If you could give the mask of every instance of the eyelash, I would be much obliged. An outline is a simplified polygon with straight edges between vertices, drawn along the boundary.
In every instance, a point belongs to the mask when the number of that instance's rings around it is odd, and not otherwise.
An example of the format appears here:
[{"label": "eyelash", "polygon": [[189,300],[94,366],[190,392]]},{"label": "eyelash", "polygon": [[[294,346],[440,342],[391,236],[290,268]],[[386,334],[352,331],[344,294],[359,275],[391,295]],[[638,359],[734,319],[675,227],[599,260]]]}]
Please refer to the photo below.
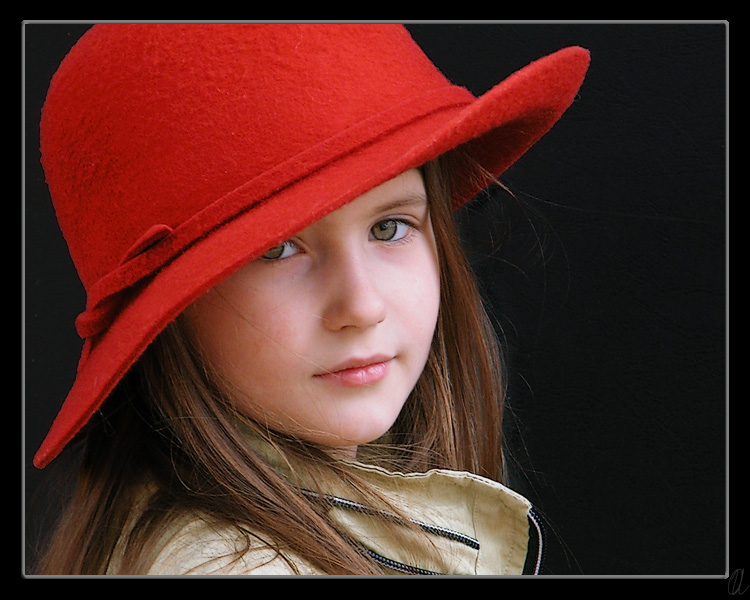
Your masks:
[{"label": "eyelash", "polygon": [[[411,231],[417,229],[415,225],[402,219],[392,218],[379,221],[370,230],[370,236],[372,240],[390,244],[404,243],[407,240]],[[286,250],[297,246],[297,244],[291,240],[288,240],[268,250],[262,257],[264,261],[272,263],[281,261],[295,255],[296,253],[285,256]],[[397,229],[394,238],[398,233],[398,228],[402,226],[407,229],[401,236],[396,239],[381,240],[375,237],[372,232],[378,227],[389,223],[396,223]],[[277,250],[281,248],[281,253],[277,256],[267,256]]]}]

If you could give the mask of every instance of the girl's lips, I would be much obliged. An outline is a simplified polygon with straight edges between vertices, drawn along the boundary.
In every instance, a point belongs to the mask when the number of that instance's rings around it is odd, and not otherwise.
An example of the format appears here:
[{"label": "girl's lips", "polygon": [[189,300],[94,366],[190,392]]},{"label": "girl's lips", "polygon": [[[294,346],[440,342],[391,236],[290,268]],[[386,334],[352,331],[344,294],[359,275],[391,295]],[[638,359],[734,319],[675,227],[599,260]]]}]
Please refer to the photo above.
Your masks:
[{"label": "girl's lips", "polygon": [[373,385],[386,377],[389,371],[391,361],[391,357],[374,357],[369,359],[348,361],[340,366],[336,367],[329,372],[322,373],[315,376],[317,378],[327,382],[348,387],[356,387]]}]

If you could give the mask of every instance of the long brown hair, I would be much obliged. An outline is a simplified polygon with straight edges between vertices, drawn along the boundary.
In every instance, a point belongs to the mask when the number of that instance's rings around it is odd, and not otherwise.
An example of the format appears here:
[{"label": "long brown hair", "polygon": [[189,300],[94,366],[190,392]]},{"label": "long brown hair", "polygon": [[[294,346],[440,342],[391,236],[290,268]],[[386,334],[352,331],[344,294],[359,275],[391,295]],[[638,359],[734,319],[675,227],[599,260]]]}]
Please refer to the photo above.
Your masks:
[{"label": "long brown hair", "polygon": [[[35,571],[46,574],[104,574],[116,567],[117,574],[145,573],[160,549],[158,541],[165,525],[192,511],[219,525],[235,527],[251,546],[256,532],[283,557],[294,555],[320,571],[333,574],[374,574],[382,571],[333,525],[323,509],[308,501],[296,485],[278,473],[248,445],[246,433],[236,425],[244,418],[236,413],[193,341],[184,320],[179,318],[160,335],[118,387],[88,427],[76,489]],[[450,198],[452,165],[446,163],[460,159],[454,153],[422,167],[441,266],[441,304],[435,336],[426,368],[392,429],[381,440],[360,449],[360,459],[411,473],[439,467],[469,471],[501,481],[504,476],[502,441],[503,372],[497,341],[457,235]],[[264,430],[261,425],[246,421],[242,427],[249,427],[299,464],[331,474],[350,487],[352,494],[373,504],[380,501],[375,490],[368,490],[347,468],[319,447]]]}]

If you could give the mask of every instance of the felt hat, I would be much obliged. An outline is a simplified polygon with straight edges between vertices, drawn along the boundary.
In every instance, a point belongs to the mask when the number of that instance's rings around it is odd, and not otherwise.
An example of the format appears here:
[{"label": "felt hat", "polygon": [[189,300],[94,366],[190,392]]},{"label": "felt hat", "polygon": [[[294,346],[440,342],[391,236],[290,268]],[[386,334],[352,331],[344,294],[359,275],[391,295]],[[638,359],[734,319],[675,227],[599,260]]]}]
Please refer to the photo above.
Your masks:
[{"label": "felt hat", "polygon": [[[41,157],[58,221],[87,295],[86,309],[76,320],[77,331],[85,341],[75,381],[34,460],[36,467],[46,467],[79,432],[158,333],[202,293],[246,263],[352,199],[399,174],[461,146],[492,174],[499,175],[550,129],[575,98],[589,64],[588,51],[575,47],[563,49],[518,71],[478,98],[447,80],[400,25],[377,24],[107,24],[92,27],[69,52],[52,79],[41,117]],[[481,190],[460,189],[456,206]]]}]

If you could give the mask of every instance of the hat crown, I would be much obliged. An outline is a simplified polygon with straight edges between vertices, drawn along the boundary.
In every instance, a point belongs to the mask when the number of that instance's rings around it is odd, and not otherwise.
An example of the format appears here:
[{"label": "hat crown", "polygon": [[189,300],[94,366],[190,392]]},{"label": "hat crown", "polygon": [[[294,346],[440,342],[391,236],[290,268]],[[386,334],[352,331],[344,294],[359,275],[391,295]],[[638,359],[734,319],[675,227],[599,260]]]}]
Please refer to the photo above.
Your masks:
[{"label": "hat crown", "polygon": [[[120,24],[94,26],[72,49],[53,79],[43,111],[41,128],[42,160],[59,222],[79,274],[87,290],[149,243],[149,232],[158,231],[157,243],[170,228],[176,228],[235,190],[359,124],[429,91],[450,85],[400,25],[276,25]],[[279,176],[273,185],[282,186],[290,183]]]}]

